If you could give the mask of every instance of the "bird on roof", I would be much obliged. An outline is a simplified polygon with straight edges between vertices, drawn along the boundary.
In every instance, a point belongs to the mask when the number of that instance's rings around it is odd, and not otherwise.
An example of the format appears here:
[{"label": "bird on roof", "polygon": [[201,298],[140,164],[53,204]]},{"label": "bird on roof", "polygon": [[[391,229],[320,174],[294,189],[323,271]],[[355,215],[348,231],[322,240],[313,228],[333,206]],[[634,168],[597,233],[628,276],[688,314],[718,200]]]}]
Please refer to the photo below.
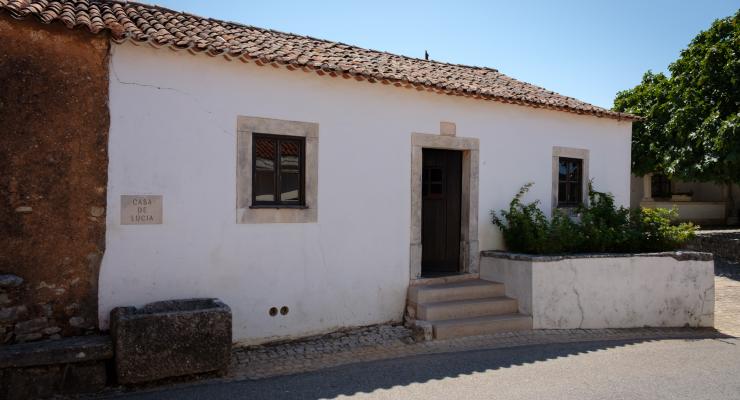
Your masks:
[{"label": "bird on roof", "polygon": [[429,55],[426,49],[424,55],[425,56],[425,60],[429,60]]}]

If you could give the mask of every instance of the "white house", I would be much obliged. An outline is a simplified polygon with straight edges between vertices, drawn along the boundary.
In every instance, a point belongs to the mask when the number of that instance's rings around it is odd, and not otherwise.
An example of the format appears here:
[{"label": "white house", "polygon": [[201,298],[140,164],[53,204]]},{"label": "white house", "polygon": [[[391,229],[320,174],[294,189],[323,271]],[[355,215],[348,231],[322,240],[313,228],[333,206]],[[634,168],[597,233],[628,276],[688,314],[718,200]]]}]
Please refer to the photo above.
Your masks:
[{"label": "white house", "polygon": [[632,116],[613,112],[516,80],[493,69],[450,64],[362,49],[349,45],[204,18],[146,5],[106,2],[93,4],[104,18],[64,23],[111,35],[109,94],[110,126],[105,249],[98,286],[100,327],[106,329],[111,308],[176,298],[218,297],[233,309],[234,339],[247,344],[321,333],[340,328],[402,320],[409,286],[423,277],[478,273],[480,251],[504,248],[501,237],[490,221],[490,211],[505,208],[523,183],[536,183],[527,198],[540,200],[545,211],[582,202],[589,179],[599,190],[613,193],[618,204],[630,206],[630,149]]}]

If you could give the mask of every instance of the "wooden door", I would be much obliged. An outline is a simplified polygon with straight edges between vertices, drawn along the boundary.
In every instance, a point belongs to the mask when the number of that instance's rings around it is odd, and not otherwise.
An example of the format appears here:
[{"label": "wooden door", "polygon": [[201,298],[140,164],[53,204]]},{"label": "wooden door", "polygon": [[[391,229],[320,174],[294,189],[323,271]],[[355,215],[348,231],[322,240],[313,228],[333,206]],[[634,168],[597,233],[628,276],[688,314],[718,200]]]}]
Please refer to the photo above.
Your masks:
[{"label": "wooden door", "polygon": [[462,155],[460,151],[449,150],[423,149],[422,194],[422,276],[432,276],[458,273],[460,265],[461,205]]}]

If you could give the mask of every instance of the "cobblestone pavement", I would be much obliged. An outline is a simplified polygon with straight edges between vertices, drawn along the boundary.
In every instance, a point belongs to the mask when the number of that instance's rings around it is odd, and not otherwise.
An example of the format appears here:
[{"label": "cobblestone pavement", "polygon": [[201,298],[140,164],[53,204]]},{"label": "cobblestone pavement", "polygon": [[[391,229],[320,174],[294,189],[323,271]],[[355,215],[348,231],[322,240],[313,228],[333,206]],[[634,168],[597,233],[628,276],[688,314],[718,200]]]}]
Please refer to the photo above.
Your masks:
[{"label": "cobblestone pavement", "polygon": [[[667,339],[692,339],[722,337],[721,333],[711,329],[659,328],[592,330],[543,330],[505,333],[423,342],[411,342],[410,331],[401,326],[383,326],[349,332],[340,337],[333,338],[328,336],[304,342],[295,342],[274,346],[235,349],[229,379],[258,379],[276,376],[294,374],[353,363],[420,355],[554,343],[568,343],[613,340],[630,340],[641,341]],[[376,337],[376,330],[387,330],[395,333],[382,337]]]},{"label": "cobblestone pavement", "polygon": [[715,289],[715,326],[719,331],[732,336],[740,337],[740,263],[719,259],[715,260],[716,266]]},{"label": "cobblestone pavement", "polygon": [[410,330],[402,326],[382,325],[334,333],[305,340],[273,345],[235,348],[228,379],[256,379],[304,372],[359,362],[428,354],[554,343],[567,343],[612,340],[636,340],[687,339],[732,336],[740,337],[740,264],[719,260],[717,264],[717,276],[715,280],[715,325],[717,329],[657,328],[592,330],[543,330],[507,333],[431,341],[415,341]]}]

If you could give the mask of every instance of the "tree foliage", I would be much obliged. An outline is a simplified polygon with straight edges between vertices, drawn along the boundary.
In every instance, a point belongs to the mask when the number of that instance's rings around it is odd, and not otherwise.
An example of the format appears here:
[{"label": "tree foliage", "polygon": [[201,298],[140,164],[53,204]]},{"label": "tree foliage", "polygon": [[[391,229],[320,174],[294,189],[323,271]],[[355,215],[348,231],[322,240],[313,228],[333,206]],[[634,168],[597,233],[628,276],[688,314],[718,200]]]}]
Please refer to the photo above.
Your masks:
[{"label": "tree foliage", "polygon": [[640,175],[653,172],[659,172],[685,180],[710,181],[721,183],[740,182],[740,10],[733,16],[715,21],[709,29],[696,36],[676,61],[669,66],[670,76],[649,71],[644,75],[641,83],[635,87],[618,93],[613,107],[617,111],[628,112],[645,118],[633,124],[632,156],[634,173]]}]

